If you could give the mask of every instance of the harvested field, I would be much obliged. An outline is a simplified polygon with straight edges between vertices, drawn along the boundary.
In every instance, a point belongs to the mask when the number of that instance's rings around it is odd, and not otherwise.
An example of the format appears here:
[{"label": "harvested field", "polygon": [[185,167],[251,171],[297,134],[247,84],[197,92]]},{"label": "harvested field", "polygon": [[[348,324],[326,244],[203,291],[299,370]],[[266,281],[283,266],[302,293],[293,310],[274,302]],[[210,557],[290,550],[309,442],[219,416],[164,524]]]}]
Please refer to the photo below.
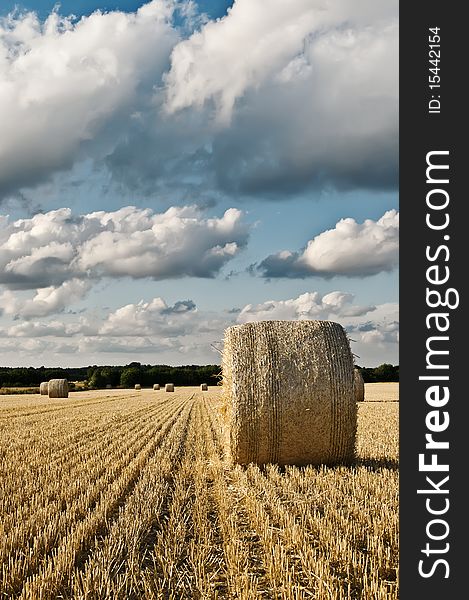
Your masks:
[{"label": "harvested field", "polygon": [[109,390],[71,393],[67,400],[28,395],[0,397],[0,465],[2,484],[0,492],[0,597],[28,600],[62,598],[97,599],[293,599],[343,600],[348,599],[397,599],[398,529],[398,402],[366,402],[370,384],[366,384],[365,401],[358,406],[357,463],[349,467],[235,467],[225,458],[219,388],[177,388],[173,394],[154,394],[153,390]]},{"label": "harvested field", "polygon": [[399,400],[399,383],[393,382],[385,382],[381,383],[365,383],[365,401],[394,402]]}]

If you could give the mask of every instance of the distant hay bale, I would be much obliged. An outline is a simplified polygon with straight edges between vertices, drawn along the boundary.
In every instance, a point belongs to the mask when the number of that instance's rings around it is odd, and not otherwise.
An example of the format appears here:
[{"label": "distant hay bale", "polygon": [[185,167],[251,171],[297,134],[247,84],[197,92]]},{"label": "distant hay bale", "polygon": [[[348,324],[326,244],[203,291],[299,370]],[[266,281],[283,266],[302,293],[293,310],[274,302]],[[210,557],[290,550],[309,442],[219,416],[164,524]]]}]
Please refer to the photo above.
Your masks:
[{"label": "distant hay bale", "polygon": [[135,384],[135,390],[141,390],[141,384]]},{"label": "distant hay bale", "polygon": [[208,385],[206,383],[202,383],[200,386],[200,390],[203,391],[208,391]]},{"label": "distant hay bale", "polygon": [[329,321],[302,320],[298,321],[262,321],[229,327],[225,331],[222,360],[223,394],[226,404],[231,456],[234,462],[242,464],[255,463],[259,464],[276,463],[280,465],[333,464],[351,462],[355,456],[357,409],[354,393],[353,358],[346,333],[339,324]]},{"label": "distant hay bale", "polygon": [[106,389],[112,389],[112,385],[111,384],[107,384],[106,387]]},{"label": "distant hay bale", "polygon": [[360,402],[364,401],[365,393],[365,387],[363,378],[360,370],[355,367],[354,370],[354,387],[355,401]]},{"label": "distant hay bale", "polygon": [[41,382],[40,384],[39,391],[40,395],[48,395],[48,382]]},{"label": "distant hay bale", "polygon": [[68,398],[69,392],[68,381],[65,379],[51,379],[48,383],[48,392],[49,398]]},{"label": "distant hay bale", "polygon": [[174,384],[172,383],[167,383],[165,386],[165,391],[168,392],[174,392]]},{"label": "distant hay bale", "polygon": [[154,384],[153,386],[153,390],[160,390],[160,385],[158,384]]}]

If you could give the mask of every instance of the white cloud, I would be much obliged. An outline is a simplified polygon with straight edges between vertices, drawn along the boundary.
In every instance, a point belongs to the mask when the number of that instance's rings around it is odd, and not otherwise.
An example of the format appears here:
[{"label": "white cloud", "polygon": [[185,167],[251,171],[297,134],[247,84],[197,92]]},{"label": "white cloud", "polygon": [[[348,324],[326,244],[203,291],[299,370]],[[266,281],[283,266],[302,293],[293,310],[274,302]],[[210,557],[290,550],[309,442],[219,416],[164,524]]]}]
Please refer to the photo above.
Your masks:
[{"label": "white cloud", "polygon": [[200,219],[200,211],[195,207],[171,207],[165,213],[153,214],[150,210],[140,211],[131,206],[114,213],[92,213],[88,218],[98,220],[101,225],[101,231],[84,242],[80,249],[76,264],[80,272],[90,272],[112,277],[129,276],[136,278],[148,277],[159,279],[184,276],[209,277],[214,276],[227,261],[234,257],[247,242],[248,228],[242,221],[242,213],[237,209],[228,209],[221,218]]},{"label": "white cloud", "polygon": [[171,68],[166,77],[166,105],[169,113],[184,110],[213,112],[216,118],[212,154],[218,185],[229,192],[284,194],[301,190],[310,185],[330,185],[350,187],[389,187],[397,185],[398,131],[398,4],[393,0],[378,3],[372,0],[326,2],[322,0],[237,0],[227,16],[215,22],[209,22],[199,31],[176,45],[171,56]]},{"label": "white cloud", "polygon": [[[322,54],[321,58],[331,63],[337,62],[338,54],[347,56],[347,68],[355,70],[359,66],[353,63],[359,57],[352,55],[357,42],[356,38],[365,28],[377,23],[381,25],[396,17],[396,2],[385,2],[377,9],[376,4],[370,0],[360,0],[352,5],[346,1],[336,0],[332,3],[327,3],[322,0],[292,0],[286,4],[283,0],[237,0],[226,17],[216,21],[211,21],[189,38],[177,44],[171,55],[171,69],[167,77],[167,102],[169,110],[173,111],[194,105],[200,107],[209,99],[213,99],[223,120],[230,119],[236,101],[249,89],[261,87],[266,80],[273,77],[287,84],[304,75],[308,52]],[[368,51],[379,41],[371,30]],[[362,78],[369,66],[365,60],[361,67]],[[319,39],[312,40],[313,35]]]},{"label": "white cloud", "polygon": [[[67,315],[63,321],[49,320],[24,321],[1,331],[0,353],[18,351],[17,357],[35,355],[37,364],[44,364],[44,356],[75,355],[75,364],[90,364],[111,361],[152,360],[149,355],[166,361],[170,355],[172,363],[185,363],[191,355],[191,362],[219,362],[219,355],[215,348],[221,348],[224,329],[230,325],[252,321],[277,319],[288,320],[311,319],[332,320],[340,323],[350,335],[352,351],[358,356],[358,364],[375,366],[381,362],[397,362],[397,352],[399,321],[398,306],[393,303],[363,306],[354,303],[354,296],[341,290],[322,295],[317,292],[306,293],[294,298],[247,305],[238,312],[220,312],[199,310],[192,300],[181,300],[170,305],[161,297],[122,306],[101,317]],[[117,354],[123,358],[111,358]]]},{"label": "white cloud", "polygon": [[300,320],[309,319],[330,320],[340,323],[346,330],[351,340],[351,348],[356,357],[356,362],[363,366],[373,366],[385,362],[398,363],[399,321],[398,305],[394,303],[386,303],[378,305],[361,306],[353,304],[354,296],[344,292],[336,291],[322,296],[316,292],[306,293],[291,299],[276,301],[272,300],[261,304],[245,306],[238,315],[237,322],[242,323],[261,320]]},{"label": "white cloud", "polygon": [[59,321],[37,322],[26,321],[8,328],[6,332],[6,335],[12,338],[18,337],[23,338],[44,337],[57,336],[61,337],[67,335],[67,328],[65,324]]},{"label": "white cloud", "polygon": [[301,320],[308,319],[335,320],[344,315],[348,315],[351,310],[356,314],[361,315],[366,314],[375,310],[374,306],[359,307],[352,305],[353,295],[345,292],[336,291],[323,295],[313,291],[302,294],[296,298],[278,301],[271,300],[257,305],[249,304],[242,309],[237,318],[238,323],[263,320]]},{"label": "white cloud", "polygon": [[29,319],[34,318],[43,317],[61,312],[71,304],[83,298],[86,293],[90,288],[90,283],[76,279],[72,279],[63,283],[57,287],[51,286],[38,289],[33,297],[25,300],[8,290],[3,293],[0,297],[0,310],[6,314],[19,318]]},{"label": "white cloud", "polygon": [[109,315],[99,330],[99,335],[130,336],[159,334],[168,337],[187,334],[193,329],[198,315],[195,304],[189,300],[178,302],[170,308],[162,298],[157,297],[148,302],[141,301],[135,304],[129,304],[118,309]]},{"label": "white cloud", "polygon": [[[0,231],[0,282],[12,288],[29,289],[48,286],[61,287],[60,295],[64,294],[63,284],[71,278],[92,280],[101,277],[123,277],[160,279],[186,276],[212,277],[246,245],[250,228],[242,220],[243,214],[237,209],[227,209],[221,218],[204,218],[198,207],[172,207],[162,213],[155,213],[150,209],[140,209],[130,206],[111,212],[102,211],[74,217],[70,209],[65,208],[10,223],[4,219]],[[53,291],[40,293],[36,301],[52,302],[52,298],[46,299]]]},{"label": "white cloud", "polygon": [[82,160],[91,159],[105,181],[109,169],[114,180],[133,190],[138,186],[148,194],[158,189],[170,195],[175,187],[241,195],[274,195],[285,199],[312,186],[384,188],[397,187],[398,159],[398,2],[361,0],[352,3],[345,0],[237,0],[225,18],[201,24],[200,19],[191,19],[198,30],[182,41],[184,30],[173,25],[173,0],[153,0],[133,13],[97,12],[78,21],[52,13],[43,24],[33,12],[0,20],[0,112],[3,117],[0,144],[0,197],[30,189]]},{"label": "white cloud", "polygon": [[[170,22],[174,3],[168,0],[153,0],[133,13],[116,12],[96,12],[79,20],[62,17],[54,11],[43,24],[33,12],[9,16],[0,20],[0,111],[2,117],[2,134],[0,140],[0,191],[6,194],[9,190],[34,184],[56,170],[69,167],[83,154],[101,155],[123,125],[127,125],[133,113],[150,101],[153,84],[158,81],[167,65],[170,52],[179,37]],[[84,150],[93,143],[95,147]]]},{"label": "white cloud", "polygon": [[339,275],[352,277],[357,276],[362,277],[374,275],[383,271],[390,271],[397,267],[399,255],[399,213],[395,210],[389,210],[378,221],[367,219],[361,224],[350,218],[341,219],[333,229],[321,233],[308,242],[304,251],[300,253],[285,251],[272,255],[263,260],[258,267],[265,277],[304,277],[314,275],[329,277]]}]

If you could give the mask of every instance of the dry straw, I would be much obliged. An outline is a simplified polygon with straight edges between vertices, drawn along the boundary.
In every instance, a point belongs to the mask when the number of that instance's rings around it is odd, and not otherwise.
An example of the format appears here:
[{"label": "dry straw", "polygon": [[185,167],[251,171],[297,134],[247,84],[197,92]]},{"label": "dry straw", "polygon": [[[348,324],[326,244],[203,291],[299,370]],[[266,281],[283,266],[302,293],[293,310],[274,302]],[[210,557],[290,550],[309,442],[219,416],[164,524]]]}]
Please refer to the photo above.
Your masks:
[{"label": "dry straw", "polygon": [[168,392],[174,392],[174,384],[172,383],[167,383],[165,386],[165,391]]},{"label": "dry straw", "polygon": [[48,395],[48,382],[41,382],[40,385],[39,389],[39,393],[42,395]]},{"label": "dry straw", "polygon": [[200,390],[203,391],[208,391],[208,385],[206,383],[202,383],[200,386]]},{"label": "dry straw", "polygon": [[69,393],[68,382],[66,379],[51,379],[48,383],[48,392],[49,398],[68,398]]},{"label": "dry straw", "polygon": [[153,390],[160,390],[160,385],[158,384],[154,384],[153,386]]},{"label": "dry straw", "polygon": [[363,378],[360,370],[355,367],[354,370],[354,387],[355,401],[360,402],[364,401],[365,393],[365,387]]},{"label": "dry straw", "polygon": [[135,390],[141,390],[141,385],[139,384],[135,384]]},{"label": "dry straw", "polygon": [[276,463],[282,465],[329,464],[346,463],[354,460],[357,419],[357,407],[354,394],[353,358],[346,333],[339,324],[329,321],[265,321],[230,327],[225,332],[222,360],[224,396],[226,403],[231,455],[235,463],[246,464],[252,462],[257,464]]}]

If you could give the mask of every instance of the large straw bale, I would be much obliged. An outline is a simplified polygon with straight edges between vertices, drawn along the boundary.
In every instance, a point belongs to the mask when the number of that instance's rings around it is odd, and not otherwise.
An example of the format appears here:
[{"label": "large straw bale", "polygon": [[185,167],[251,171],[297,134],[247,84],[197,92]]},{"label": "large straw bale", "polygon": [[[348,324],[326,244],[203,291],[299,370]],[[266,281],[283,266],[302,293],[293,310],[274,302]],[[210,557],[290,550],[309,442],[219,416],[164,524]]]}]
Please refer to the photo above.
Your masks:
[{"label": "large straw bale", "polygon": [[202,383],[200,386],[200,390],[203,391],[208,391],[208,385],[206,383]]},{"label": "large straw bale", "polygon": [[160,390],[160,385],[158,384],[154,384],[153,386],[153,390]]},{"label": "large straw bale", "polygon": [[339,324],[329,321],[262,321],[230,327],[225,331],[222,361],[224,398],[226,403],[230,450],[233,461],[242,464],[255,463],[259,464],[276,463],[282,465],[328,464],[347,463],[355,458],[357,411],[354,393],[353,358],[346,333]]},{"label": "large straw bale", "polygon": [[174,384],[172,383],[167,383],[165,386],[165,391],[168,392],[174,392]]},{"label": "large straw bale", "polygon": [[141,384],[135,384],[135,390],[141,390]]},{"label": "large straw bale", "polygon": [[48,382],[41,382],[40,385],[39,389],[39,393],[42,395],[48,395]]},{"label": "large straw bale", "polygon": [[355,367],[354,370],[354,387],[355,401],[358,402],[364,401],[365,393],[365,387],[363,378],[360,370]]},{"label": "large straw bale", "polygon": [[48,383],[48,392],[49,398],[68,398],[69,392],[68,383],[67,379],[51,379]]}]

